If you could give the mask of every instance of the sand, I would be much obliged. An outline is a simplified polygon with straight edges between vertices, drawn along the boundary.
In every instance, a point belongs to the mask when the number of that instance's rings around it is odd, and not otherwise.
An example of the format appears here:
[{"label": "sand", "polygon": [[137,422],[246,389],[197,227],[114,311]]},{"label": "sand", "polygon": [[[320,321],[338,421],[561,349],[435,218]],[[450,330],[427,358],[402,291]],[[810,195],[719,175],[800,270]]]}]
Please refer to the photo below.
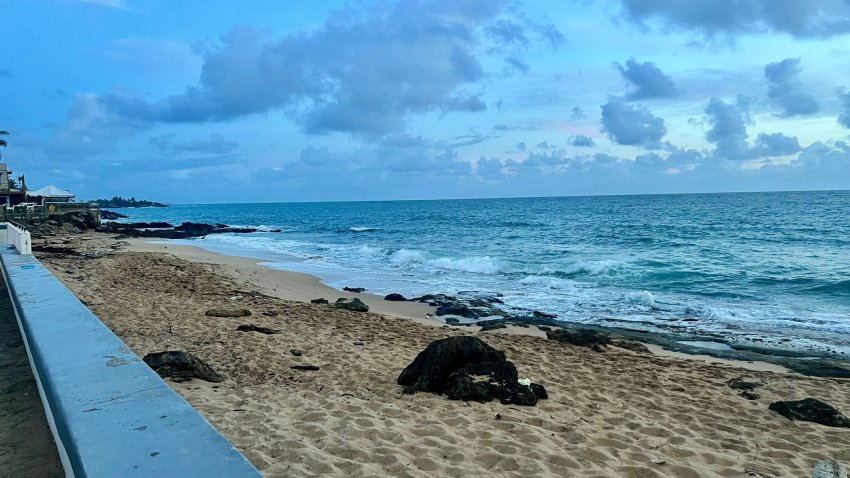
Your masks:
[{"label": "sand", "polygon": [[[291,300],[353,296],[327,288],[312,277],[270,270],[253,262],[170,245],[121,243],[99,234],[70,239],[67,245],[82,251],[106,251],[106,256],[86,259],[75,255],[41,254],[42,261],[139,355],[162,350],[185,350],[198,356],[226,378],[220,385],[196,381],[171,385],[217,427],[267,476],[587,476],[682,477],[809,476],[817,460],[831,458],[850,462],[850,430],[788,420],[768,410],[769,403],[782,399],[819,398],[850,414],[850,381],[740,368],[737,364],[644,354],[612,348],[603,353],[558,343],[516,330],[477,333],[473,328],[441,327],[420,304],[390,303],[362,294],[375,313],[357,313]],[[507,354],[522,375],[545,385],[551,397],[534,407],[458,402],[430,394],[403,395],[395,380],[403,368],[432,340],[460,334],[475,334]],[[759,400],[746,400],[724,383],[735,376],[762,383]],[[253,316],[241,319],[205,317],[205,310],[217,307],[248,308]],[[246,322],[283,330],[279,335],[238,332],[235,327]],[[317,364],[321,370],[310,372],[289,369],[292,364]],[[301,358],[288,353],[294,347],[304,352]]]}]

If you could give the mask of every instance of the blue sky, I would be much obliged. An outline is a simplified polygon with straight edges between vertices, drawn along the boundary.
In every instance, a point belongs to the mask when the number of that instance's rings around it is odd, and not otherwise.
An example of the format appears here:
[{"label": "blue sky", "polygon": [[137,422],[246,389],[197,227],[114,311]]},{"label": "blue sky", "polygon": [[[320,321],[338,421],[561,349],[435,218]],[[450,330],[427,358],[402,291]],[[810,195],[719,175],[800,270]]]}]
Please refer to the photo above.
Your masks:
[{"label": "blue sky", "polygon": [[11,132],[2,158],[34,188],[52,183],[72,190],[82,199],[114,195],[135,196],[179,203],[447,198],[824,189],[850,189],[850,0],[629,0],[591,1],[423,0],[404,1],[220,2],[155,0],[30,0],[1,2],[5,25],[0,35],[0,128]]}]

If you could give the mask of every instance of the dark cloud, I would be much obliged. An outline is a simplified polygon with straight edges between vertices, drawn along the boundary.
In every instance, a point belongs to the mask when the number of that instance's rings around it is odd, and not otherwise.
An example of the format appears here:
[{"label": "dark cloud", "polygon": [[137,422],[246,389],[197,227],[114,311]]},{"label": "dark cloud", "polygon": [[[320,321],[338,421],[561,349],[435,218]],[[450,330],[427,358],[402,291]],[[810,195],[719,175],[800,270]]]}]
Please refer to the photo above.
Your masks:
[{"label": "dark cloud", "polygon": [[843,126],[850,129],[850,92],[845,93],[843,91],[839,93],[839,98],[842,102],[844,108],[844,112],[838,117],[838,122]]},{"label": "dark cloud", "polygon": [[[274,40],[262,32],[246,26],[236,27],[222,37],[219,45],[205,51],[199,84],[187,87],[184,92],[156,102],[115,94],[101,95],[98,99],[106,110],[118,116],[146,122],[193,123],[225,120],[281,108],[308,133],[346,132],[374,137],[405,129],[408,116],[431,112],[448,113],[456,111],[481,112],[487,107],[480,93],[467,91],[484,78],[483,58],[487,55],[506,55],[515,69],[526,71],[527,65],[522,58],[525,45],[536,39],[552,41],[554,33],[541,24],[524,19],[519,13],[505,11],[507,0],[479,0],[459,2],[452,0],[421,0],[408,2],[383,2],[336,11],[321,27]],[[493,48],[488,50],[482,42],[485,36]]]},{"label": "dark cloud", "polygon": [[656,98],[670,98],[678,96],[678,90],[675,84],[671,78],[663,73],[656,65],[651,62],[647,62],[639,63],[632,58],[626,61],[625,66],[615,62],[615,66],[626,81],[627,81],[634,87],[634,91],[627,94],[626,99],[633,100]]},{"label": "dark cloud", "polygon": [[776,32],[802,38],[825,38],[850,33],[850,2],[844,0],[624,0],[620,0],[625,18],[646,27],[648,21],[657,21],[669,28],[694,31],[708,38],[746,34]]},{"label": "dark cloud", "polygon": [[237,146],[236,142],[227,140],[220,134],[211,134],[207,139],[186,141],[178,141],[175,134],[171,133],[149,138],[149,143],[157,148],[160,154],[171,155],[186,153],[193,153],[222,155],[230,153]]},{"label": "dark cloud", "polygon": [[749,152],[747,124],[750,120],[748,113],[735,104],[727,103],[717,98],[711,98],[705,110],[710,127],[705,136],[707,141],[714,144],[716,148],[716,154],[729,159],[745,159],[749,157]]},{"label": "dark cloud", "polygon": [[798,152],[802,149],[797,138],[787,136],[781,133],[760,133],[757,137],[753,150],[753,154],[760,157],[781,156],[793,154]]},{"label": "dark cloud", "polygon": [[770,83],[767,96],[778,106],[782,109],[782,116],[804,115],[816,113],[819,109],[819,105],[814,96],[804,90],[803,86],[799,79],[802,68],[800,64],[800,58],[788,58],[779,62],[766,65],[764,71],[765,77]]},{"label": "dark cloud", "polygon": [[571,139],[570,144],[577,147],[591,147],[595,146],[594,140],[590,137],[583,135],[576,135]]},{"label": "dark cloud", "polygon": [[609,97],[609,101],[601,106],[603,131],[617,144],[650,147],[656,147],[667,132],[663,119],[653,115],[649,109],[641,105],[634,105],[627,102],[623,97]]},{"label": "dark cloud", "polygon": [[569,118],[570,120],[575,121],[583,119],[587,117],[587,116],[584,112],[580,107],[576,106],[571,111]]},{"label": "dark cloud", "polygon": [[476,173],[479,178],[486,180],[500,180],[505,178],[504,171],[504,165],[502,161],[496,158],[487,158],[481,157],[476,164]]},{"label": "dark cloud", "polygon": [[747,101],[743,98],[739,98],[738,104],[727,103],[717,98],[711,98],[705,110],[710,128],[706,133],[706,140],[715,145],[714,155],[724,159],[741,160],[794,154],[800,151],[801,147],[797,138],[779,133],[760,133],[756,138],[755,144],[751,146],[748,141],[747,127],[751,120],[747,107]]}]

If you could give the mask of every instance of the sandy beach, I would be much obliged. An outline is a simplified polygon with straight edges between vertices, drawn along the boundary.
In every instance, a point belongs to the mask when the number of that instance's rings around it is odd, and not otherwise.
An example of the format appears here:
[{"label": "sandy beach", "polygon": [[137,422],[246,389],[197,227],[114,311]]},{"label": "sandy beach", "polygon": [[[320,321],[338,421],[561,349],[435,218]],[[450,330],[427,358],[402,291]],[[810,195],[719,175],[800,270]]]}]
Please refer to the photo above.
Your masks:
[{"label": "sandy beach", "polygon": [[[171,384],[267,476],[583,476],[685,477],[808,476],[817,461],[831,458],[850,462],[850,430],[788,420],[767,409],[770,402],[814,397],[850,414],[849,380],[806,377],[755,364],[725,363],[715,359],[646,354],[610,347],[604,353],[547,340],[541,330],[513,328],[481,333],[474,327],[449,327],[426,317],[430,308],[422,304],[383,301],[379,297],[335,291],[308,275],[273,270],[246,259],[218,255],[195,248],[115,239],[105,233],[47,238],[48,243],[74,249],[75,254],[50,253],[36,254],[60,279],[140,356],[156,351],[185,350],[204,360],[226,379],[219,385],[196,380]],[[475,333],[514,362],[521,375],[544,385],[551,396],[534,407],[505,406],[498,403],[465,403],[430,394],[403,395],[396,379],[403,368],[434,339]],[[351,312],[305,302],[311,298],[361,297],[370,307],[370,313]],[[743,398],[725,382],[737,377],[762,383],[757,401]],[[249,318],[221,318],[204,316],[208,308],[242,307],[251,311]],[[249,323],[282,330],[274,336],[236,330],[238,325]],[[300,371],[289,368],[300,363],[320,366],[318,371]],[[294,357],[289,350],[300,349],[304,356]]]}]

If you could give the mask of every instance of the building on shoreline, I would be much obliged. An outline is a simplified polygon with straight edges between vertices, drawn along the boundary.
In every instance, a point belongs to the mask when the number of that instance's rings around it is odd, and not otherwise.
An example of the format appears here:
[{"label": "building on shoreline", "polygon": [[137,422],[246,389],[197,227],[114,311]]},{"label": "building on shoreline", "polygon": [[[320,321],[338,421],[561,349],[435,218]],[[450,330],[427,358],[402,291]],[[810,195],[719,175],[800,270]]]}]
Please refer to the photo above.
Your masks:
[{"label": "building on shoreline", "polygon": [[19,186],[11,175],[12,171],[8,169],[7,163],[0,163],[0,205],[13,206],[20,204],[26,201],[26,189],[24,177],[20,176],[21,183]]}]

